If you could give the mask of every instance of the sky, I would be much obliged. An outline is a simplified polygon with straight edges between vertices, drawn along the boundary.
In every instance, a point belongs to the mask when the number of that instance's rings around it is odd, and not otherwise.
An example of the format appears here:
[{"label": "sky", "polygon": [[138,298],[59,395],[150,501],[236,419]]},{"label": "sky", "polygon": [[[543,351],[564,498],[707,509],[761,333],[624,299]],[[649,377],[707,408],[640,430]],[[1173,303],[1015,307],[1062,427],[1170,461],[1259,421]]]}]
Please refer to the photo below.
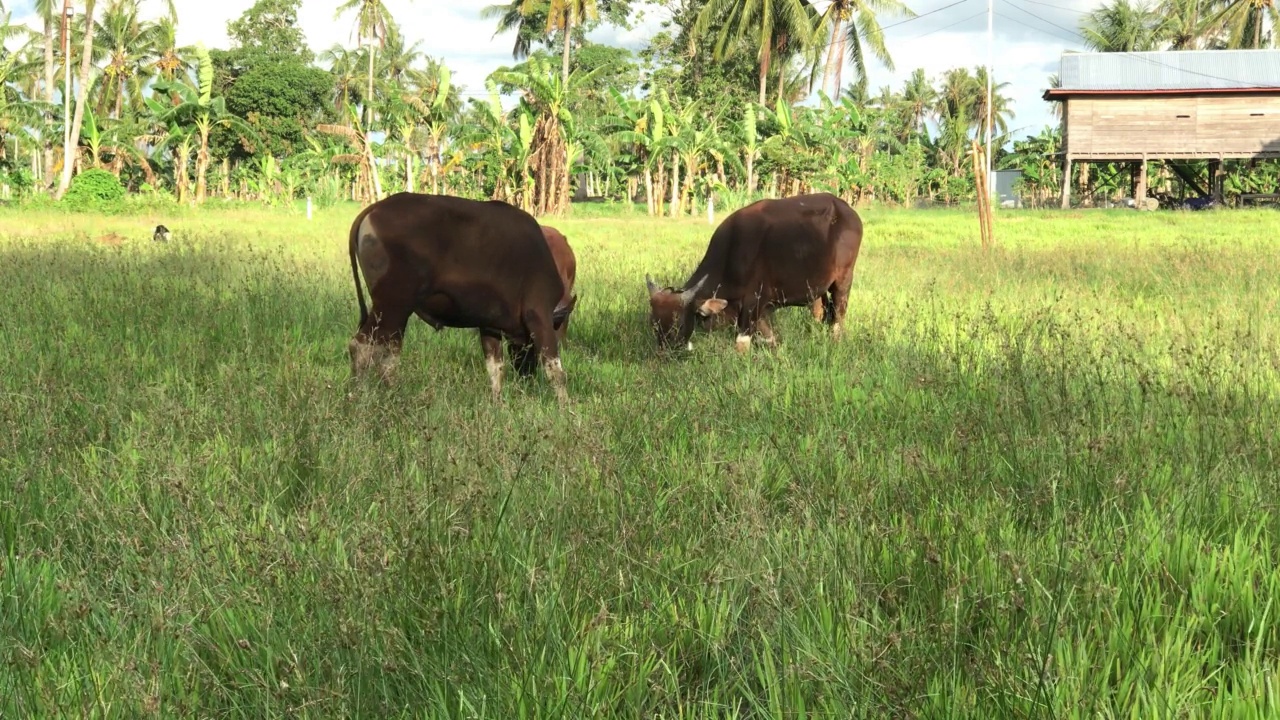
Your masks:
[{"label": "sky", "polygon": [[[990,50],[996,81],[1009,83],[1004,91],[1015,114],[1009,125],[1016,139],[1036,132],[1055,123],[1050,105],[1041,99],[1049,75],[1056,72],[1062,51],[1083,49],[1077,29],[1081,16],[1101,0],[994,0],[994,41]],[[973,67],[987,64],[987,3],[982,0],[904,0],[918,17],[914,19],[887,15],[880,16],[895,69],[891,71],[873,58],[867,72],[872,92],[887,84],[898,89],[915,68],[922,67],[930,79],[937,81],[945,70],[959,66]],[[494,36],[495,21],[480,19],[480,9],[498,0],[383,0],[410,39],[420,41],[419,49],[445,62],[468,94],[483,95],[485,75],[501,65],[511,63],[512,33]],[[254,0],[178,0],[179,43],[227,47],[226,25],[251,6]],[[334,18],[340,0],[303,0],[299,21],[311,46],[318,51],[337,43],[354,45],[354,15]],[[600,27],[589,36],[594,41],[639,50],[660,27],[666,12],[641,0],[637,4],[631,28]],[[39,27],[32,19],[31,0],[11,1],[12,21]],[[143,0],[145,15],[158,16],[163,10],[163,0]],[[846,65],[844,80],[852,80],[852,68]],[[822,9],[827,0],[815,0]]]}]

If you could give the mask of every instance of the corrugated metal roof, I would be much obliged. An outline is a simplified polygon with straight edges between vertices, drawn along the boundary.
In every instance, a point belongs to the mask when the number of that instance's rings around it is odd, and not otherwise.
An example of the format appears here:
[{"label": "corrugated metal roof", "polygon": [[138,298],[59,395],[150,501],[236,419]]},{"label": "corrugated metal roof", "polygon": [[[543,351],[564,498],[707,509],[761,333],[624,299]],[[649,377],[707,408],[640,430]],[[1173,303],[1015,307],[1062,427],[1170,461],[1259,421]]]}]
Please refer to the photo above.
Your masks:
[{"label": "corrugated metal roof", "polygon": [[1059,80],[1061,90],[1190,90],[1248,88],[1280,88],[1280,50],[1228,50],[1085,53],[1068,53],[1061,56]]}]

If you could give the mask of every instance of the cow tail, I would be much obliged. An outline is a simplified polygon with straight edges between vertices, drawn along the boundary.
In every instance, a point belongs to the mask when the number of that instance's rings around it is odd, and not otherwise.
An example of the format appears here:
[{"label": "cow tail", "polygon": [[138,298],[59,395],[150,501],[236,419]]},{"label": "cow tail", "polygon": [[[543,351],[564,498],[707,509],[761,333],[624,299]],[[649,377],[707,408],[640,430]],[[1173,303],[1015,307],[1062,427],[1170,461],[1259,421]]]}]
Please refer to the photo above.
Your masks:
[{"label": "cow tail", "polygon": [[349,238],[349,254],[360,314],[360,328],[364,327],[368,317],[368,312],[364,296],[357,260],[357,251],[358,235],[365,213],[361,214],[351,226]]}]

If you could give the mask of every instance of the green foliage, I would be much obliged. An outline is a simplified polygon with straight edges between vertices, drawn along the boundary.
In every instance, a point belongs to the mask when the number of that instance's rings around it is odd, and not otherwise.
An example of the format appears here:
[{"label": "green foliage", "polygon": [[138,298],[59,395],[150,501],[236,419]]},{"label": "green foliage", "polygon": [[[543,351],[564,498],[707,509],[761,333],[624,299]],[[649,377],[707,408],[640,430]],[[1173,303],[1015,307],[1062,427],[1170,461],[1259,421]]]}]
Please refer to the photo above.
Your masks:
[{"label": "green foliage", "polygon": [[[235,161],[266,154],[282,157],[294,154],[306,148],[305,137],[314,130],[316,123],[333,120],[332,98],[334,89],[333,75],[321,69],[305,65],[295,57],[265,57],[239,72],[232,72],[224,90],[228,112],[245,119],[257,131],[258,141],[250,149],[240,142],[236,133],[229,129],[222,129],[214,133],[211,145],[218,156],[230,158]],[[224,54],[223,62],[235,61],[233,57]]]},{"label": "green foliage", "polygon": [[12,192],[19,195],[24,195],[31,191],[35,185],[35,181],[34,176],[30,169],[23,167],[11,167],[0,171],[0,182],[4,183],[9,185]]},{"label": "green foliage", "polygon": [[305,36],[296,19],[303,0],[258,0],[238,18],[227,23],[227,33],[232,42],[232,49],[240,52],[251,63],[265,57],[290,56],[305,65],[314,61],[314,54],[308,47]]},{"label": "green foliage", "polygon": [[[800,308],[777,312],[778,348],[735,352],[733,330],[697,334],[687,359],[656,356],[642,278],[683,279],[703,252],[711,229],[702,222],[606,219],[557,223],[578,254],[580,300],[563,354],[574,412],[561,412],[544,380],[506,377],[503,405],[492,404],[474,332],[410,325],[396,388],[351,382],[345,349],[357,315],[344,238],[359,205],[347,203],[307,224],[296,211],[193,212],[164,246],[149,241],[155,222],[0,211],[0,248],[6,263],[0,343],[0,628],[8,655],[0,680],[3,717],[102,717],[369,717],[626,718],[1270,718],[1279,715],[1280,519],[1275,439],[1280,432],[1280,368],[1276,364],[1280,218],[1273,212],[1150,216],[1101,210],[1084,221],[1057,213],[997,213],[999,252],[981,255],[972,212],[871,211],[841,343]],[[95,244],[104,231],[127,237],[123,248]]]},{"label": "green foliage", "polygon": [[709,52],[700,52],[689,55],[689,30],[678,29],[674,36],[670,30],[659,31],[639,54],[645,65],[641,89],[651,96],[664,91],[675,97],[701,98],[712,104],[716,112],[727,112],[747,101],[754,102],[758,99],[758,69],[749,52],[737,52],[720,62],[715,61]]},{"label": "green foliage", "polygon": [[63,197],[62,202],[68,208],[79,211],[105,212],[119,209],[121,203],[125,196],[125,189],[117,177],[108,171],[100,169],[89,169],[74,176],[67,192]]}]

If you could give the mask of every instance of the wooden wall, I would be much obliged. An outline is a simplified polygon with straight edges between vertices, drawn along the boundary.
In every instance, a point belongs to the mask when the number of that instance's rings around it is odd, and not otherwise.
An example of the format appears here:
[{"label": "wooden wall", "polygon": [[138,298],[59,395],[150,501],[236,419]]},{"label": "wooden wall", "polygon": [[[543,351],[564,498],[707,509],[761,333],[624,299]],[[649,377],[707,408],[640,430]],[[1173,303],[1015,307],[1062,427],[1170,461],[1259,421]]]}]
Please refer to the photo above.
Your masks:
[{"label": "wooden wall", "polygon": [[1077,96],[1066,99],[1066,151],[1071,157],[1086,159],[1141,159],[1144,153],[1150,159],[1165,157],[1246,157],[1267,155],[1280,156],[1280,93],[1240,94],[1186,96]]}]

